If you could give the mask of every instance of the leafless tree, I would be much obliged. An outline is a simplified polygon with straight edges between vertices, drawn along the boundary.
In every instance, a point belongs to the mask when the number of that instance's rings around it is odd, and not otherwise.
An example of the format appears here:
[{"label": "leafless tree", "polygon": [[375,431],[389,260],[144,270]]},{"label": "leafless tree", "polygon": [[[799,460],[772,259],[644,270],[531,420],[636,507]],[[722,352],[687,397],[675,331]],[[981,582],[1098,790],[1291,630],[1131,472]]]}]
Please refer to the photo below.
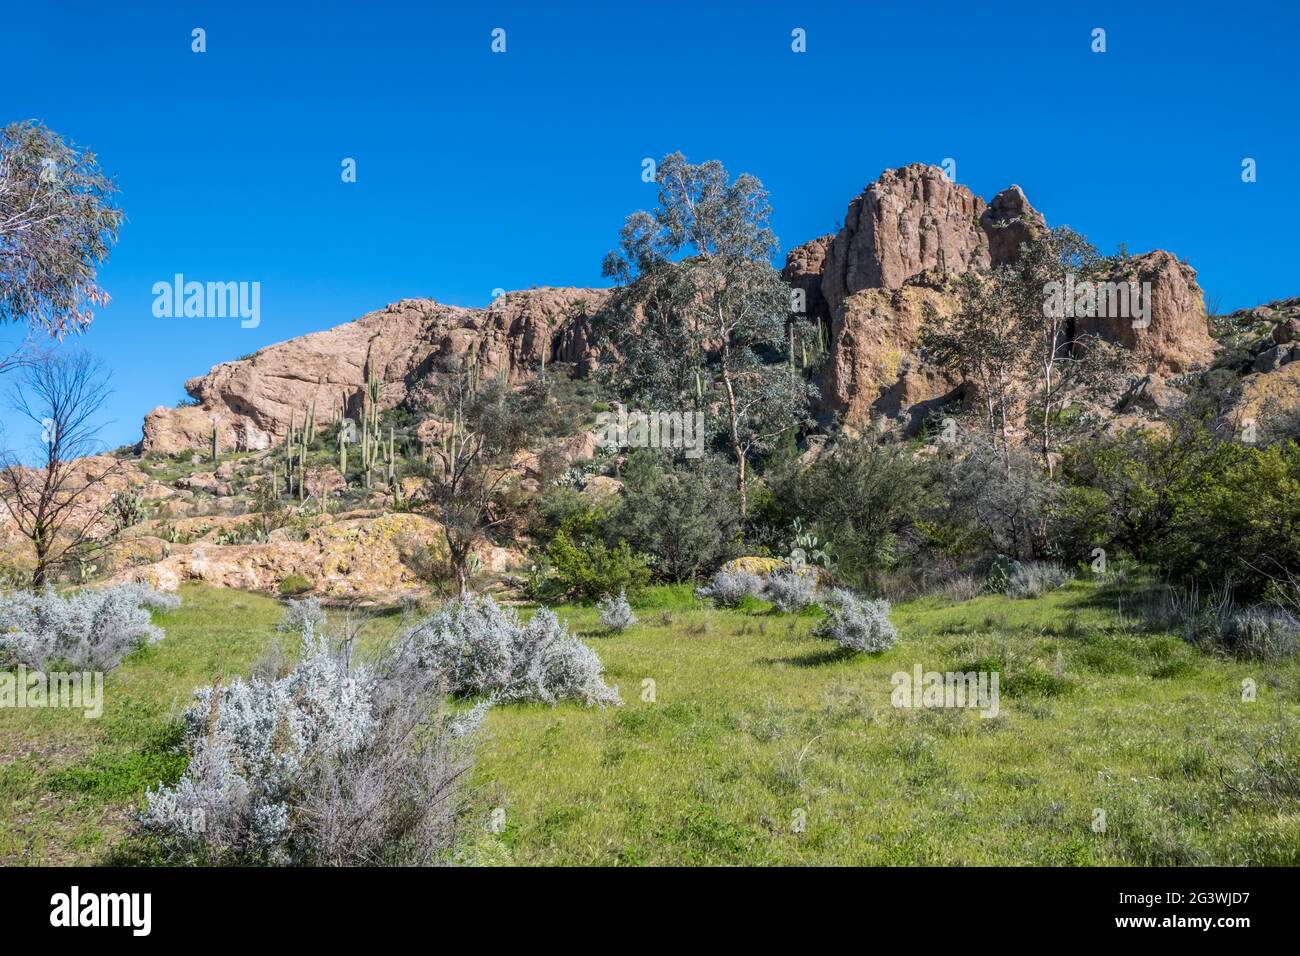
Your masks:
[{"label": "leafless tree", "polygon": [[438,446],[433,449],[424,470],[424,485],[411,502],[413,509],[429,515],[441,525],[447,550],[446,561],[457,595],[469,590],[475,546],[491,533],[515,518],[509,492],[519,474],[515,469],[547,401],[544,386],[538,382],[517,393],[495,379],[479,384],[468,368],[450,376],[443,389],[441,405],[447,424]]},{"label": "leafless tree", "polygon": [[107,374],[100,363],[85,352],[45,352],[31,358],[24,366],[11,401],[16,412],[41,430],[39,452],[26,464],[17,454],[7,453],[0,474],[0,497],[20,532],[32,543],[36,560],[31,585],[40,588],[47,583],[51,570],[73,555],[96,550],[106,544],[107,518],[90,500],[93,490],[119,471],[120,463],[79,461],[102,450],[97,419],[110,393]]}]

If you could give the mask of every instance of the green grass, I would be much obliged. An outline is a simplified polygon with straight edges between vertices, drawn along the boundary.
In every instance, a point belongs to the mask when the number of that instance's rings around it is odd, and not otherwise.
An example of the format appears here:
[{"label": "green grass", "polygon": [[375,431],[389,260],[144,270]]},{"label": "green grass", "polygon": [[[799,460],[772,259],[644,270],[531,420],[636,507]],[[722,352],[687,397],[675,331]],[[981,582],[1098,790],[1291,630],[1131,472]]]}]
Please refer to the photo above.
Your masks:
[{"label": "green grass", "polygon": [[[894,608],[899,644],[880,656],[844,657],[811,635],[817,615],[784,616],[758,603],[732,612],[701,605],[687,588],[654,588],[634,605],[641,622],[619,635],[605,635],[589,606],[557,610],[599,654],[625,702],[621,709],[511,704],[491,712],[473,778],[471,830],[479,863],[556,864],[1300,864],[1300,807],[1294,725],[1300,714],[1300,662],[1264,665],[1210,656],[1169,635],[1139,633],[1122,626],[1089,585],[1078,583],[1034,601],[987,596],[957,605],[933,597]],[[98,721],[59,711],[0,711],[0,863],[104,862],[126,833],[126,814],[148,787],[181,773],[173,722],[194,687],[244,670],[276,639],[277,601],[192,585],[183,591],[184,607],[159,619],[169,636],[107,677],[104,716]],[[1001,717],[983,720],[973,711],[895,709],[890,703],[891,675],[918,663],[927,671],[994,669],[1001,674]],[[402,625],[392,612],[368,623],[367,644]],[[1259,749],[1281,725],[1289,729],[1276,761]],[[493,835],[484,828],[496,807],[505,809],[505,831]],[[1258,684],[1258,701],[1242,703],[1241,681]],[[1097,809],[1106,811],[1105,832],[1092,830]]]}]

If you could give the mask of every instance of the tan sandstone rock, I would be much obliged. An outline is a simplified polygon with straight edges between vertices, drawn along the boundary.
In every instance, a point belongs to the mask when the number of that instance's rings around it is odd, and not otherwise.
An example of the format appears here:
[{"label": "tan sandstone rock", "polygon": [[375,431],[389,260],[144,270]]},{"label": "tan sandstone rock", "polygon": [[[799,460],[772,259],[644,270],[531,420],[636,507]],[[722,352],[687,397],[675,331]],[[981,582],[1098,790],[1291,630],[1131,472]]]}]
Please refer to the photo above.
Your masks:
[{"label": "tan sandstone rock", "polygon": [[1196,281],[1196,271],[1168,252],[1159,250],[1130,258],[1126,267],[1115,274],[1112,281],[1150,283],[1150,324],[1144,327],[1131,316],[1102,316],[1077,318],[1077,327],[1080,333],[1093,333],[1135,352],[1150,370],[1165,374],[1176,374],[1207,364],[1213,356],[1216,344],[1210,335],[1202,291]]},{"label": "tan sandstone rock", "polygon": [[344,325],[291,339],[266,348],[245,359],[216,365],[209,373],[186,382],[186,389],[200,404],[181,408],[156,408],[146,418],[140,451],[173,454],[192,448],[206,448],[216,423],[222,450],[262,449],[285,436],[294,419],[301,425],[309,404],[314,403],[317,424],[333,421],[344,410],[355,419],[361,408],[363,386],[371,372],[382,379],[381,407],[394,407],[414,389],[429,387],[439,374],[452,370],[462,360],[472,358],[486,377],[503,370],[510,380],[531,373],[543,360],[573,362],[584,368],[594,364],[588,319],[609,294],[605,290],[541,288],[504,294],[485,309],[467,309],[420,299],[403,300]]}]

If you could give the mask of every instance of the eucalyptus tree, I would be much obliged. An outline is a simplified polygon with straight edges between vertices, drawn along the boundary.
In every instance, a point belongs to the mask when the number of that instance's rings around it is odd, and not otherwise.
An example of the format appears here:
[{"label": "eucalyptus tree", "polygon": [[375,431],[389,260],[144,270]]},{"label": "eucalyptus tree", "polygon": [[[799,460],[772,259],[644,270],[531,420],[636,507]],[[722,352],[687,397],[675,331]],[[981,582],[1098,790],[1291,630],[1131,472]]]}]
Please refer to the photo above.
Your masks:
[{"label": "eucalyptus tree", "polygon": [[657,168],[658,201],[654,210],[633,212],[621,229],[619,250],[606,255],[603,273],[619,283],[611,304],[595,324],[604,350],[603,374],[624,398],[636,402],[703,412],[734,462],[741,514],[746,512],[747,465],[753,456],[771,448],[779,437],[800,425],[814,391],[785,350],[791,325],[791,292],[770,263],[778,244],[769,224],[771,208],[760,180],[746,173],[732,181],[720,161],[690,164],[681,153],[672,153]]},{"label": "eucalyptus tree", "polygon": [[0,322],[16,322],[57,338],[84,329],[93,319],[93,308],[107,303],[108,295],[97,283],[97,272],[116,240],[124,213],[114,205],[115,184],[100,168],[95,154],[64,141],[60,136],[37,122],[23,121],[0,127]]}]

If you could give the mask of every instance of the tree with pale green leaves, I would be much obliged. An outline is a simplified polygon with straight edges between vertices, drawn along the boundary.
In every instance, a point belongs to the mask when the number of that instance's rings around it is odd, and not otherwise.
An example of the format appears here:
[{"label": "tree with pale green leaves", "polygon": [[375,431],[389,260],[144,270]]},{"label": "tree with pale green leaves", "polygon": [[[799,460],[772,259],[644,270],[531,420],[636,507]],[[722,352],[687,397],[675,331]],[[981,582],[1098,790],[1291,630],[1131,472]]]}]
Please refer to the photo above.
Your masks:
[{"label": "tree with pale green leaves", "polygon": [[595,323],[606,361],[601,364],[608,382],[627,400],[658,409],[701,411],[733,459],[741,511],[745,513],[747,468],[752,457],[773,447],[781,436],[800,426],[815,391],[795,364],[787,345],[793,320],[790,290],[770,261],[778,246],[769,224],[771,208],[760,180],[746,173],[731,181],[720,161],[691,165],[681,153],[672,153],[657,167],[658,203],[652,211],[639,210],[628,217],[621,231],[619,250],[606,256],[604,274],[619,283],[611,305]]},{"label": "tree with pale green leaves", "polygon": [[97,273],[115,243],[124,215],[114,204],[116,185],[101,169],[94,153],[77,147],[39,123],[25,120],[0,127],[0,323],[18,322],[55,338],[85,329],[93,319],[93,308],[105,305],[110,297],[98,284]]}]

